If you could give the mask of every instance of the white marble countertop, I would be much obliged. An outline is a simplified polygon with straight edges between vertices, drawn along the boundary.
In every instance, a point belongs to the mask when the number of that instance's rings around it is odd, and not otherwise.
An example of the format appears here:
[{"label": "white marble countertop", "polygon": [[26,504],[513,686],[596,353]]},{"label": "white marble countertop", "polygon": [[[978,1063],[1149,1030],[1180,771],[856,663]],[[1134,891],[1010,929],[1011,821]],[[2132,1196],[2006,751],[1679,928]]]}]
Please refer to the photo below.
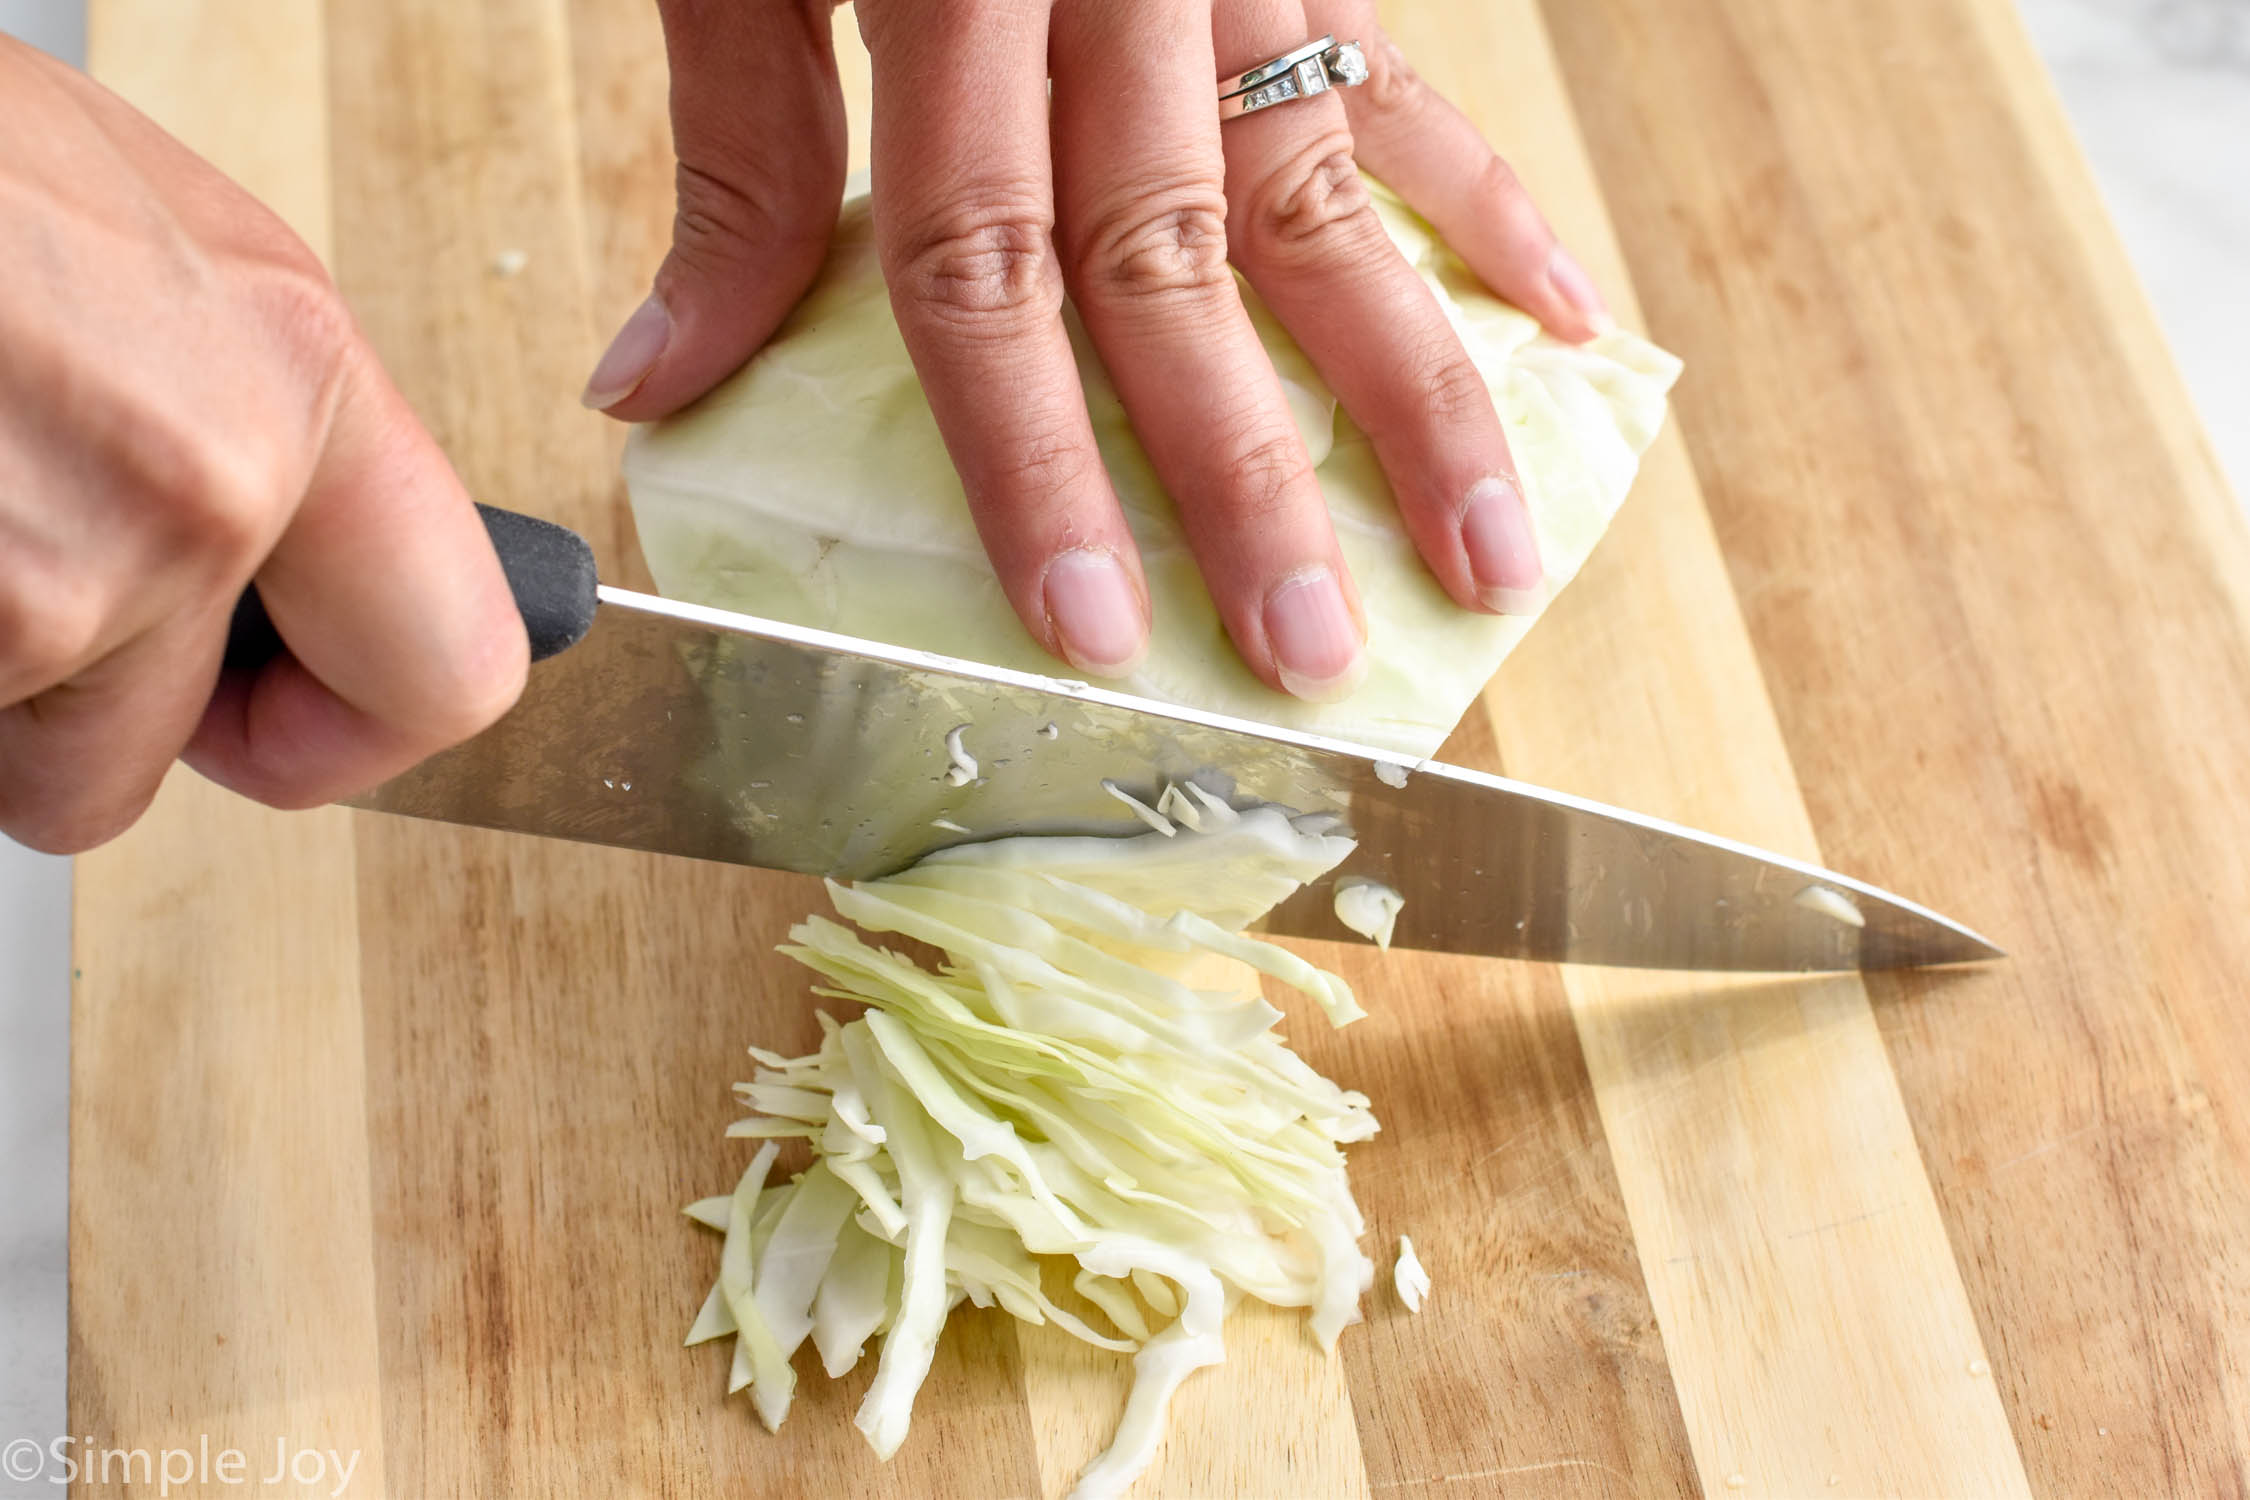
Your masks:
[{"label": "white marble countertop", "polygon": [[[2250,0],[2021,0],[2030,28],[2049,65],[2237,493],[2250,496],[2250,246],[2250,12]],[[68,862],[36,856],[0,838],[0,1206],[0,1443],[25,1435],[43,1440],[64,1430],[68,943]],[[0,29],[74,59],[83,51],[83,23],[77,0],[0,0]]]},{"label": "white marble countertop", "polygon": [[2250,502],[2250,0],[2022,0],[2022,12],[2055,80],[2111,213],[2153,303],[2236,496]]}]

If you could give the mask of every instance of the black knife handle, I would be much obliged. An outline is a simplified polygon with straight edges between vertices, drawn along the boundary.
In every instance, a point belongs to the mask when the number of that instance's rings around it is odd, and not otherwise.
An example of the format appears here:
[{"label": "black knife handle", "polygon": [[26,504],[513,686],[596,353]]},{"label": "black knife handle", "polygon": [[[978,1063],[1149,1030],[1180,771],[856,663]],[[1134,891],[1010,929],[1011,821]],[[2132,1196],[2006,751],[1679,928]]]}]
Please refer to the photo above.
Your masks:
[{"label": "black knife handle", "polygon": [[[581,640],[591,626],[597,606],[597,577],[593,554],[585,540],[563,525],[481,504],[476,506],[501,565],[527,631],[533,662],[548,659]],[[243,592],[231,620],[224,662],[228,670],[257,669],[287,653],[254,584]]]}]

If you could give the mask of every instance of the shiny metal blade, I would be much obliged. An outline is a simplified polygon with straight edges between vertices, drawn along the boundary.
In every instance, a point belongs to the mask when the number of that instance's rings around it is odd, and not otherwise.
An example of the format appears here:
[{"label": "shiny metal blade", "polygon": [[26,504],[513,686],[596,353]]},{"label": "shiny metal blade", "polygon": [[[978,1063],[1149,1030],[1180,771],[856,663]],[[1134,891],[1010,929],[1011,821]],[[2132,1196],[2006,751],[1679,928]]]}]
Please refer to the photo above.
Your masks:
[{"label": "shiny metal blade", "polygon": [[1240,805],[1265,802],[1340,819],[1360,845],[1340,869],[1272,914],[1272,931],[1351,939],[1331,913],[1334,878],[1372,878],[1405,896],[1396,943],[1444,951],[1620,966],[1771,971],[1884,967],[1996,957],[1998,950],[1976,934],[1914,904],[1811,865],[1599,804],[1494,777],[1042,677],[603,587],[594,625],[583,642],[536,668],[521,703],[494,728],[368,794],[360,806],[466,824],[847,878],[887,874],[944,845],[1020,832],[1136,833],[1142,825],[1110,787],[1152,803],[1165,783],[1190,779]]}]

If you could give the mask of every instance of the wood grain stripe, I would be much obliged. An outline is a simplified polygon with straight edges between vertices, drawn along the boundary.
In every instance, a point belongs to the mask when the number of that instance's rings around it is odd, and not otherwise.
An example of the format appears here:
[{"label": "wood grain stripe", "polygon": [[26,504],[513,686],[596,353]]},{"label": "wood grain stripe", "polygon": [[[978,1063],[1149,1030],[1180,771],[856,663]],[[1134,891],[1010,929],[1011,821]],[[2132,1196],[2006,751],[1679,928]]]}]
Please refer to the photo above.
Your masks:
[{"label": "wood grain stripe", "polygon": [[[1825,1492],[1831,1475],[1851,1493],[1971,1497],[2029,1493],[1862,983],[1855,979],[1742,981],[1572,969],[1563,972],[1704,1490],[1790,1496]],[[1642,580],[1664,571],[1677,586],[1700,550],[1704,590],[1647,589],[1565,634],[1569,650],[1529,650],[1507,684],[1547,706],[1536,716],[1495,706],[1496,732],[1511,771],[1813,855],[1791,782],[1758,775],[1772,728],[1740,633],[1700,631],[1694,672],[1656,671],[1636,643],[1650,628],[1681,634],[1728,604],[1701,512],[1670,500],[1693,489],[1652,485],[1599,565]],[[1664,744],[1681,762],[1625,749]]]},{"label": "wood grain stripe", "polygon": [[[1426,955],[1409,964],[1346,945],[1306,945],[1367,997],[1368,1018],[1325,1037],[1315,1017],[1290,1029],[1297,1046],[1330,1075],[1373,1090],[1383,1133],[1351,1154],[1354,1189],[1367,1217],[1378,1282],[1365,1302],[1367,1325],[1348,1330],[1341,1345],[1374,1495],[1452,1500],[1465,1495],[1647,1497],[1695,1494],[1696,1483],[1670,1372],[1566,996],[1552,969]],[[1390,1281],[1399,1235],[1410,1235],[1434,1285],[1419,1314],[1401,1305]]]},{"label": "wood grain stripe", "polygon": [[[351,815],[336,810],[291,817],[255,808],[176,768],[149,814],[124,838],[75,862],[70,1244],[69,1431],[99,1446],[205,1454],[239,1449],[249,1476],[271,1472],[277,1447],[330,1451],[353,1460],[355,1493],[380,1494],[384,1488]],[[89,9],[89,70],[275,208],[318,254],[329,251],[330,223],[322,14],[309,0],[95,0]],[[155,1487],[129,1466],[88,1472],[79,1494],[143,1494]]]},{"label": "wood grain stripe", "polygon": [[[1743,982],[1586,969],[1562,970],[1702,1484],[1709,1493],[1805,1495],[1847,1486],[1852,1493],[1983,1496],[2029,1494],[2018,1456],[1864,989],[1856,978]],[[1641,484],[1584,579],[1485,700],[1509,772],[1799,853],[1816,854],[1808,820],[1676,426],[1649,455]],[[1624,290],[1620,253],[1561,98],[1535,99],[1557,76],[1542,54],[1487,129],[1542,154],[1519,163],[1568,241],[1605,285]],[[1516,49],[1546,50],[1543,26],[1528,3],[1507,18]],[[1562,123],[1533,134],[1514,125],[1519,111]]]},{"label": "wood grain stripe", "polygon": [[2002,4],[1919,3],[1813,11],[1776,0],[1550,6],[1657,332],[1708,374],[1680,392],[1685,426],[1801,783],[1826,851],[1991,927],[2014,957],[1977,975],[1886,977],[1871,988],[2034,1486],[2047,1493],[2242,1494],[2250,1412],[2250,1138],[2250,1032],[2239,1000],[2250,956],[2245,828],[2250,734],[2250,546],[2021,27]]}]

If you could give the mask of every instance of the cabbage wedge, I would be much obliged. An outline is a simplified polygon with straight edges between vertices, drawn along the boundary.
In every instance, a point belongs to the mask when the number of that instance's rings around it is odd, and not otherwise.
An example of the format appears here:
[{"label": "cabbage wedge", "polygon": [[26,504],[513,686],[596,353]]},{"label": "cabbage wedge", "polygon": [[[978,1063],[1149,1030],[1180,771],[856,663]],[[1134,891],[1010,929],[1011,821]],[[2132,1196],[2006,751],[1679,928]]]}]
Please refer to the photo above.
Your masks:
[{"label": "cabbage wedge", "polygon": [[[820,279],[774,338],[745,367],[683,413],[633,432],[624,461],[642,547],[660,591],[676,598],[1040,673],[1057,667],[1026,634],[992,575],[955,474],[899,333],[878,264],[866,198],[847,202]],[[1438,586],[1411,545],[1371,448],[1291,339],[1244,283],[1244,302],[1283,384],[1369,615],[1368,679],[1345,703],[1315,706],[1272,692],[1234,654],[1188,549],[1178,515],[1135,438],[1120,400],[1075,317],[1066,315],[1095,435],[1144,561],[1154,615],[1152,646],[1138,674],[1118,685],[1138,695],[1429,757],[1534,620],[1464,612]],[[1617,510],[1661,424],[1678,361],[1639,337],[1620,330],[1575,347],[1545,337],[1532,319],[1488,293],[1418,216],[1373,182],[1375,208],[1395,244],[1422,275],[1486,380],[1508,435],[1540,539],[1548,598],[1576,575]]]}]

